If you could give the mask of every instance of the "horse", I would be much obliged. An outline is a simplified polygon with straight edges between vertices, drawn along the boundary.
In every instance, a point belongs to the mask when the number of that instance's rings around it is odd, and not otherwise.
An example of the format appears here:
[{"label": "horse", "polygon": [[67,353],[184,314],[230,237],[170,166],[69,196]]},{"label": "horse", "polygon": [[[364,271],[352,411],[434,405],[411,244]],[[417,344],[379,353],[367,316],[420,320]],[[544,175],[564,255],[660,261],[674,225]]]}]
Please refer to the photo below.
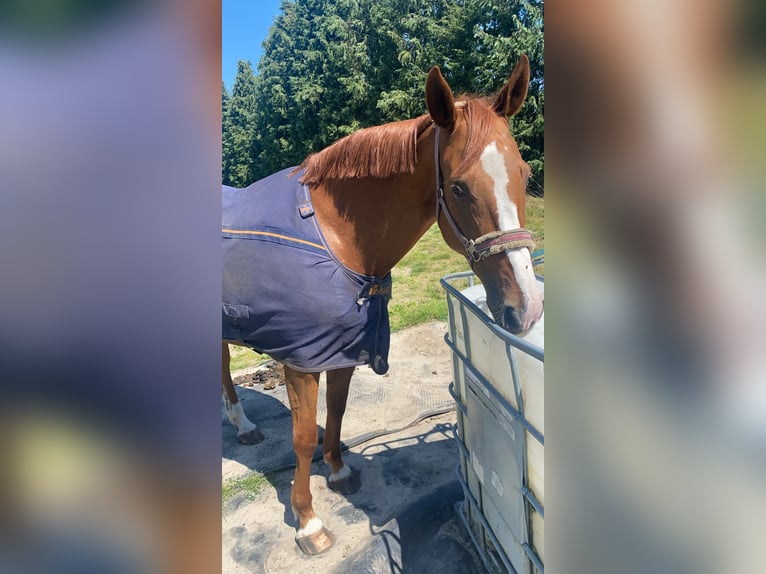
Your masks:
[{"label": "horse", "polygon": [[[228,343],[250,346],[283,362],[292,419],[296,465],[290,503],[299,523],[295,541],[306,555],[320,554],[333,546],[334,538],[313,509],[309,483],[311,462],[318,443],[316,416],[320,372],[327,372],[327,416],[323,441],[323,459],[330,466],[329,487],[348,495],[359,489],[358,473],[344,464],[340,444],[341,426],[353,371],[358,365],[369,364],[378,375],[387,371],[388,335],[387,302],[391,295],[390,271],[436,221],[447,246],[464,255],[485,286],[488,306],[496,322],[515,335],[527,332],[543,314],[543,298],[534,276],[531,255],[533,236],[525,227],[525,190],[531,168],[522,160],[507,120],[518,112],[526,97],[530,74],[528,57],[522,55],[499,94],[492,98],[464,97],[457,101],[438,67],[432,67],[425,82],[426,115],[411,119],[362,129],[307,157],[300,167],[270,176],[242,190],[227,189],[224,193],[224,214],[233,213],[224,226],[224,323],[222,381],[228,418],[237,427],[240,443],[256,443],[264,437],[246,416],[238,400],[230,374]],[[258,210],[269,208],[287,194],[273,187],[291,185],[296,189],[289,223],[278,227],[269,216],[258,226],[250,224]],[[312,258],[297,266],[326,269],[329,278],[305,279],[289,266],[292,258]],[[329,283],[337,279],[352,286],[347,296]],[[291,301],[281,310],[269,302],[285,295]],[[276,255],[261,258],[261,249],[283,249]],[[243,208],[245,198],[258,199],[254,208]],[[258,261],[255,271],[246,269],[248,260]],[[327,290],[331,292],[327,304],[318,300]],[[287,340],[289,330],[296,332],[297,343]],[[263,285],[275,273],[280,283]],[[268,308],[260,314],[252,309],[261,303]],[[362,323],[362,334],[351,332]],[[328,332],[324,342],[317,332]],[[295,310],[304,299],[309,304]],[[247,288],[256,294],[242,295]]]}]

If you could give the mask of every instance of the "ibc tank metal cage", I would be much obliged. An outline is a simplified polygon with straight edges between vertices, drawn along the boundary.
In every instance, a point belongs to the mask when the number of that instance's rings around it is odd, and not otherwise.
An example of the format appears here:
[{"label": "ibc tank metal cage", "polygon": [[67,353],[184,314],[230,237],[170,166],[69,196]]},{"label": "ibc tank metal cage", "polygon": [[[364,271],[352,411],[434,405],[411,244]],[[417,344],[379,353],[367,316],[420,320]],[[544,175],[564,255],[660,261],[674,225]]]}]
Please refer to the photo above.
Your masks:
[{"label": "ibc tank metal cage", "polygon": [[[460,462],[456,470],[464,492],[464,501],[459,503],[458,512],[489,573],[544,574],[544,320],[540,321],[523,339],[500,328],[481,307],[485,300],[483,287],[475,283],[475,275],[470,271],[443,276],[441,283],[447,294],[450,330],[444,339],[452,351],[453,379],[449,389],[457,405],[456,441],[459,446]],[[457,288],[462,282],[467,288]],[[538,277],[541,288],[543,279]]]}]

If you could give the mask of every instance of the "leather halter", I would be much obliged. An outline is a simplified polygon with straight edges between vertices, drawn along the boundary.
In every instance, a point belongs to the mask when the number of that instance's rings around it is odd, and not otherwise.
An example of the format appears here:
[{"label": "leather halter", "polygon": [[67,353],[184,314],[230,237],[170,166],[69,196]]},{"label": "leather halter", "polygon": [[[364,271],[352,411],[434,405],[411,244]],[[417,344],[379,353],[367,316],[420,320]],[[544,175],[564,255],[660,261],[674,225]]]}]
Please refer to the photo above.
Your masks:
[{"label": "leather halter", "polygon": [[435,125],[435,164],[437,191],[436,216],[437,225],[442,212],[456,236],[462,244],[466,252],[466,257],[469,262],[478,262],[490,256],[512,249],[526,248],[532,251],[535,246],[533,235],[529,230],[522,228],[511,230],[490,232],[475,239],[467,239],[453,218],[445,201],[442,176],[440,164],[439,145],[440,128]]}]

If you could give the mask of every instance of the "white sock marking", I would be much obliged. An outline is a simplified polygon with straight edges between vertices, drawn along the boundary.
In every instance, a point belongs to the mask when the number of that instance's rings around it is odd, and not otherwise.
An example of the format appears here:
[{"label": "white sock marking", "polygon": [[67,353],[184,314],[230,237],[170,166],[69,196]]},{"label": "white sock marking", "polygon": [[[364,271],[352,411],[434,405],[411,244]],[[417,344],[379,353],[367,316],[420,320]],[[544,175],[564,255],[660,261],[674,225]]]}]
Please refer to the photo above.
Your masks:
[{"label": "white sock marking", "polygon": [[233,405],[232,405],[227,402],[226,401],[226,411],[229,421],[238,428],[238,436],[252,431],[256,429],[256,425],[249,420],[245,414],[240,401]]},{"label": "white sock marking", "polygon": [[301,538],[315,534],[321,531],[323,527],[322,521],[319,518],[315,517],[308,521],[305,527],[299,529],[296,535],[296,538]]},{"label": "white sock marking", "polygon": [[[502,230],[512,230],[520,227],[520,222],[516,205],[510,200],[507,190],[509,179],[503,156],[498,150],[496,143],[492,140],[483,151],[480,158],[483,169],[493,179],[493,189],[496,201],[499,227]],[[525,248],[519,248],[506,251],[515,276],[526,303],[526,309],[519,310],[522,314],[522,326],[526,330],[541,316],[543,309],[543,297],[538,287],[529,250]]]},{"label": "white sock marking", "polygon": [[340,470],[336,473],[331,473],[329,480],[332,482],[336,482],[350,477],[352,472],[350,468],[344,464]]}]

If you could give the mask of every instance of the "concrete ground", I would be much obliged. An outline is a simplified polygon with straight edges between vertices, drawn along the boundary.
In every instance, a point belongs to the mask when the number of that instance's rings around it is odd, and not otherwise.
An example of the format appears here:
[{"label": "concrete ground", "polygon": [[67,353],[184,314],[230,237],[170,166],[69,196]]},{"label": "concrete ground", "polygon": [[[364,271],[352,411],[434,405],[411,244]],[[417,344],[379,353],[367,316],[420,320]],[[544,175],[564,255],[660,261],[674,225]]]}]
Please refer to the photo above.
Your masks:
[{"label": "concrete ground", "polygon": [[[262,387],[238,388],[246,412],[267,437],[259,446],[237,445],[235,429],[224,420],[222,472],[225,482],[259,471],[268,478],[258,495],[238,494],[223,505],[223,573],[415,573],[466,574],[482,572],[481,563],[453,508],[463,496],[455,475],[459,452],[452,436],[455,413],[449,412],[410,424],[426,414],[449,408],[453,404],[447,389],[451,376],[451,356],[443,340],[446,324],[434,321],[392,335],[389,373],[381,378],[365,367],[355,372],[343,428],[344,443],[371,432],[399,430],[354,446],[345,455],[346,463],[360,473],[361,489],[348,497],[329,490],[327,483],[328,469],[321,461],[313,464],[311,482],[315,510],[337,541],[323,556],[305,557],[294,543],[296,528],[289,501],[293,470],[287,468],[293,461],[289,412],[284,386],[261,392]],[[321,435],[325,413],[322,408],[317,416]]]}]

